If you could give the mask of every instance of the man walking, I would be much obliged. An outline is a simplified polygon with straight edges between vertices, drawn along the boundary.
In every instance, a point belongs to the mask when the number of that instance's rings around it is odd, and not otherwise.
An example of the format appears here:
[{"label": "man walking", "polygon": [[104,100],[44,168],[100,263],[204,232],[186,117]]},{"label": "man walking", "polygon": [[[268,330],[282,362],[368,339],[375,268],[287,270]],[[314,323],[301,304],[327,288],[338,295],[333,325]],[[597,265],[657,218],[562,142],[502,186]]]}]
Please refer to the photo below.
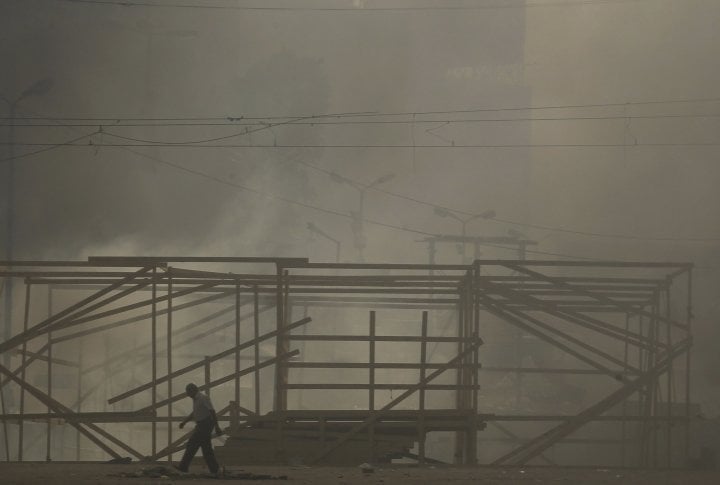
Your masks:
[{"label": "man walking", "polygon": [[211,442],[211,433],[214,428],[218,434],[223,434],[219,426],[216,414],[209,397],[205,394],[199,392],[198,388],[195,384],[191,383],[186,386],[186,392],[189,397],[193,399],[193,410],[191,414],[179,424],[181,429],[191,420],[196,421],[196,426],[187,443],[185,452],[178,468],[183,472],[187,472],[191,461],[199,448],[202,448],[202,453],[210,472],[214,475],[218,475],[219,467],[215,457]]}]

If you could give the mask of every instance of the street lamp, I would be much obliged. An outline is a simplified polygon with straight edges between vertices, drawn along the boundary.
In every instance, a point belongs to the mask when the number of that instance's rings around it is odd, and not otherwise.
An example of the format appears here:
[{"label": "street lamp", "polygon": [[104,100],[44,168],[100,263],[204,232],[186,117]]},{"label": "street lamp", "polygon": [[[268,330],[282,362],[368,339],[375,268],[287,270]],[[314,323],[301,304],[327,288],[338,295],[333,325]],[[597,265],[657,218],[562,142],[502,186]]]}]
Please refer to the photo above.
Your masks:
[{"label": "street lamp", "polygon": [[354,187],[359,193],[359,210],[356,212],[351,212],[353,219],[352,228],[355,238],[355,247],[358,251],[359,255],[359,262],[365,262],[364,251],[366,245],[364,231],[365,195],[366,191],[391,180],[395,177],[395,173],[389,173],[376,179],[369,184],[362,184],[334,173],[330,173],[330,179],[339,184],[345,184]]},{"label": "street lamp", "polygon": [[[9,127],[8,136],[9,156],[7,160],[6,177],[6,209],[5,242],[5,259],[11,261],[14,256],[13,246],[14,220],[15,216],[14,211],[15,193],[14,180],[15,176],[14,145],[14,124],[18,105],[23,100],[33,96],[39,96],[48,92],[53,86],[53,78],[45,77],[28,86],[19,96],[11,100],[4,96],[0,96],[1,100],[7,104],[9,111]],[[10,338],[11,333],[12,301],[13,295],[12,278],[8,277],[4,287],[4,339]],[[5,353],[3,361],[5,365],[9,365],[9,354]]]},{"label": "street lamp", "polygon": [[460,253],[462,257],[462,263],[465,264],[466,249],[465,247],[466,227],[468,223],[476,219],[490,219],[496,217],[496,212],[493,210],[488,210],[482,213],[463,218],[459,216],[454,212],[448,209],[436,206],[434,209],[434,214],[444,218],[451,218],[461,222],[461,233],[463,240],[461,243]]},{"label": "street lamp", "polygon": [[311,222],[307,222],[307,229],[311,232],[319,235],[333,242],[336,246],[336,262],[340,263],[341,246],[341,242],[326,233],[321,229]]}]

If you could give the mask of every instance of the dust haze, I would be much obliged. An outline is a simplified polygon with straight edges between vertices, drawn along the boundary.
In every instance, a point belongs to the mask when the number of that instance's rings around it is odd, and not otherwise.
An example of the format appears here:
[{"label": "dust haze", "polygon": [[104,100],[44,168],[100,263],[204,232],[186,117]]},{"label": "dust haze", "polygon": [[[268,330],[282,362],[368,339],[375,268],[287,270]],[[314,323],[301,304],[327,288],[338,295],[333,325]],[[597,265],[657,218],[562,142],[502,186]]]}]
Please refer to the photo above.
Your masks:
[{"label": "dust haze", "polygon": [[[294,256],[334,262],[336,247],[332,240],[308,228],[308,222],[340,243],[340,260],[378,262],[427,262],[424,236],[461,233],[460,219],[493,210],[496,217],[474,219],[466,224],[467,235],[504,236],[519,233],[539,243],[527,257],[535,259],[686,261],[696,263],[694,398],[709,417],[720,414],[720,358],[717,354],[720,276],[720,167],[718,160],[720,117],[720,4],[712,0],[446,2],[465,9],[374,10],[381,7],[438,6],[438,1],[302,1],[307,11],[144,7],[54,0],[4,0],[0,6],[0,94],[6,102],[2,105],[3,178],[14,156],[13,256],[17,259],[72,259],[98,255]],[[515,249],[487,245],[479,256],[486,259],[517,258]],[[438,255],[439,262],[459,263],[461,251],[451,247]],[[230,7],[266,4],[217,0],[207,4]],[[158,4],[190,5],[204,2],[158,0]],[[27,92],[42,79],[51,79],[50,86]],[[451,211],[456,217],[442,217],[436,207]],[[8,201],[3,197],[3,218],[9,218]],[[277,2],[277,7],[295,7],[297,2]]]}]

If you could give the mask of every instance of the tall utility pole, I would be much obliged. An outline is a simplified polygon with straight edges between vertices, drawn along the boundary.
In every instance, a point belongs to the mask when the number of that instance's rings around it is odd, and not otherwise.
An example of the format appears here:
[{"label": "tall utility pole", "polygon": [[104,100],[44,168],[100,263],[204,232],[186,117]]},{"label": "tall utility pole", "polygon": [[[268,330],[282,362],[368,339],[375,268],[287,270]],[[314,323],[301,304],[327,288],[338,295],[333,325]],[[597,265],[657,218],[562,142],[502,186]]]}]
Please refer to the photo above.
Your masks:
[{"label": "tall utility pole", "polygon": [[341,247],[341,243],[338,239],[334,238],[321,229],[312,222],[307,222],[307,228],[310,232],[321,236],[330,241],[334,243],[336,247],[335,262],[340,263]]},{"label": "tall utility pole", "polygon": [[496,214],[494,210],[489,210],[482,213],[463,218],[451,211],[440,207],[435,207],[433,212],[437,215],[444,218],[448,217],[456,220],[461,223],[461,237],[462,239],[460,252],[462,260],[462,264],[466,264],[466,247],[465,240],[467,237],[466,227],[469,222],[478,219],[492,219]]},{"label": "tall utility pole", "polygon": [[[5,164],[6,179],[5,190],[6,196],[5,207],[6,213],[4,251],[5,260],[10,261],[14,258],[15,197],[15,170],[14,131],[15,119],[19,103],[27,97],[43,95],[52,88],[53,82],[51,78],[44,78],[37,81],[24,90],[20,95],[13,99],[0,95],[0,99],[7,104],[9,113],[8,146],[8,158]],[[5,340],[9,339],[12,333],[12,310],[13,288],[12,277],[6,277],[3,294],[4,305],[3,326],[3,336]],[[10,354],[6,352],[3,357],[4,366],[9,366]]]},{"label": "tall utility pole", "polygon": [[358,251],[359,262],[365,262],[365,256],[364,252],[366,245],[366,240],[364,232],[365,206],[365,195],[366,191],[373,188],[394,178],[396,174],[390,173],[378,178],[369,184],[361,184],[332,172],[330,176],[333,181],[339,184],[346,184],[358,190],[359,194],[359,210],[356,212],[350,212],[353,218],[352,227],[355,239],[355,247]]}]

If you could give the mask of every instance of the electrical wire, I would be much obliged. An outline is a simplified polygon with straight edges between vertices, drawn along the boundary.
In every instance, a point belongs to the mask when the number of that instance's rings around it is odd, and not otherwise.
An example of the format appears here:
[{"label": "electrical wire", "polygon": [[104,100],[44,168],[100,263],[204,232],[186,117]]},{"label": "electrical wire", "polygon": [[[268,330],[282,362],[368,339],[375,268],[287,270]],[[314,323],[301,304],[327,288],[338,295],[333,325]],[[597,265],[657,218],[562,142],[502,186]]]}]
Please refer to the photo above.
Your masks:
[{"label": "electrical wire", "polygon": [[[577,143],[552,143],[544,144],[540,143],[520,144],[464,144],[432,145],[392,144],[348,144],[342,145],[320,144],[262,144],[213,144],[153,143],[101,143],[93,144],[92,147],[150,147],[173,148],[232,148],[255,149],[375,149],[405,149],[409,148],[422,149],[499,149],[516,148],[520,149],[527,148],[599,148],[646,147],[720,147],[720,142],[702,142],[700,143],[607,143],[603,144]],[[40,142],[18,142],[12,144],[18,146],[57,146],[57,144]],[[86,147],[89,145],[83,145],[68,143],[63,146],[72,147]],[[111,136],[117,136],[104,130],[103,134]],[[9,145],[12,143],[4,142],[0,145]]]},{"label": "electrical wire", "polygon": [[[425,124],[437,124],[442,123],[446,124],[483,123],[523,122],[582,121],[613,120],[660,119],[693,119],[704,118],[713,119],[720,118],[720,113],[708,113],[706,114],[672,114],[629,116],[599,116],[557,117],[543,118],[537,117],[515,118],[458,119],[400,120],[369,120],[333,121],[298,121],[272,124],[272,126],[306,126],[367,125],[400,124],[404,125]],[[199,127],[210,126],[214,127],[259,126],[267,126],[269,123],[259,122],[175,122],[171,123],[133,123],[111,124],[109,128],[136,127]],[[47,123],[0,123],[0,126],[12,126],[16,128],[39,127],[54,127],[58,128],[65,127],[96,127],[99,123],[66,123],[62,125]],[[108,126],[106,123],[100,126]]]},{"label": "electrical wire", "polygon": [[508,5],[497,4],[492,5],[440,6],[387,7],[261,7],[230,5],[214,5],[167,3],[160,3],[144,1],[112,0],[58,0],[63,2],[72,3],[98,5],[108,5],[128,7],[142,7],[188,9],[225,10],[292,12],[362,12],[393,11],[397,12],[420,11],[424,12],[439,11],[463,11],[513,9],[520,9],[541,7],[580,6],[642,3],[649,2],[654,0],[589,0],[567,1],[537,2]]},{"label": "electrical wire", "polygon": [[[77,137],[62,143],[54,144],[48,144],[46,148],[0,159],[0,163],[24,158],[46,152],[62,147],[73,146],[95,146],[93,145],[77,145],[76,143],[81,140],[88,138],[100,133],[100,129],[93,132]],[[2,143],[2,145],[6,145],[15,146],[20,145],[15,143]]]},{"label": "electrical wire", "polygon": [[[658,100],[636,101],[605,103],[596,103],[561,105],[524,106],[516,107],[498,107],[494,108],[484,107],[466,109],[386,112],[370,111],[331,115],[298,115],[246,116],[186,117],[162,117],[158,118],[113,116],[107,117],[41,117],[37,116],[31,117],[0,117],[0,120],[36,120],[59,121],[89,121],[98,122],[105,121],[109,122],[130,121],[231,121],[254,120],[285,120],[294,118],[331,116],[340,117],[351,117],[364,118],[368,117],[413,116],[490,112],[551,110],[620,107],[656,105],[667,104],[684,104],[720,102],[720,97],[712,97],[708,98],[692,98],[669,100]],[[620,118],[627,118],[627,116],[620,116]]]},{"label": "electrical wire", "polygon": [[[490,220],[520,227],[525,227],[547,231],[592,237],[633,240],[668,242],[717,242],[720,238],[684,238],[631,236],[618,234],[607,234],[554,227],[536,224],[524,223],[495,217]],[[96,144],[91,143],[80,145],[75,144],[76,142],[102,132],[97,130],[93,132],[59,144],[44,144],[45,148],[36,151],[1,159],[0,162],[27,157],[47,151],[66,146],[98,147],[103,146],[118,146],[127,148],[138,146],[163,146],[158,144],[142,145],[121,145],[100,143]],[[437,207],[457,213],[469,216],[479,216],[477,214],[425,201],[412,197],[388,191],[378,187],[372,187],[353,180],[352,182],[383,194],[431,207]],[[322,169],[306,162],[298,162],[307,167],[323,172],[329,175],[339,175],[334,172]],[[327,117],[356,116],[358,113],[342,113],[330,115],[311,115],[317,117]],[[266,129],[272,126],[264,125],[259,129]],[[228,148],[233,146],[222,145],[223,148]],[[112,136],[119,136],[111,133],[105,133]],[[28,145],[16,143],[13,145]],[[276,144],[271,148],[278,148]],[[53,125],[60,127],[65,125]],[[248,145],[242,145],[243,149]],[[629,145],[633,146],[644,146],[642,145]],[[266,149],[272,146],[265,146]],[[414,149],[418,145],[413,145]]]},{"label": "electrical wire", "polygon": [[253,130],[246,129],[242,132],[216,137],[197,140],[189,140],[178,142],[174,142],[151,140],[142,139],[120,135],[105,131],[106,134],[118,138],[141,143],[152,144],[160,146],[179,145],[193,145],[214,142],[252,134],[257,132],[274,128],[280,126],[288,125],[293,123],[310,119],[340,116],[349,116],[353,113],[337,113],[339,114],[316,115],[312,115],[275,123],[260,123],[261,127]]}]

